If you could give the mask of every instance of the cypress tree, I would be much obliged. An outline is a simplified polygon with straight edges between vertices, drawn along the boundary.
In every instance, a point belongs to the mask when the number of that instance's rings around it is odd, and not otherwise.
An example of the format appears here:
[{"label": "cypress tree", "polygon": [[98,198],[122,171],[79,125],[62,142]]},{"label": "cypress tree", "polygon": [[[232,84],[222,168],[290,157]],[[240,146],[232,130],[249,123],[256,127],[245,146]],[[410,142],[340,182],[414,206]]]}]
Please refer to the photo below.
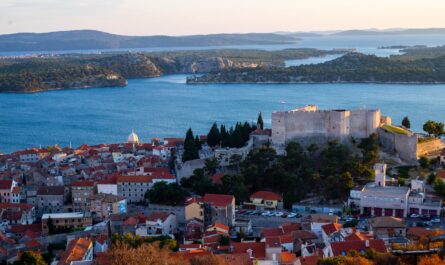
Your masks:
[{"label": "cypress tree", "polygon": [[212,147],[215,146],[219,145],[221,141],[221,134],[219,129],[216,123],[214,123],[211,128],[208,134],[207,135],[207,141],[208,145]]},{"label": "cypress tree", "polygon": [[406,128],[410,129],[410,127],[411,127],[409,118],[406,116],[405,116],[402,121],[402,125]]},{"label": "cypress tree", "polygon": [[191,128],[189,128],[186,134],[186,137],[184,143],[184,151],[182,159],[183,163],[184,162],[195,159],[198,159],[199,157],[198,149],[195,137],[194,138],[193,132]]},{"label": "cypress tree", "polygon": [[224,124],[222,124],[220,130],[221,145],[222,147],[226,147],[228,146],[229,136],[227,132],[226,128]]},{"label": "cypress tree", "polygon": [[262,114],[260,111],[258,117],[257,121],[257,125],[259,129],[263,130],[264,128],[264,124],[262,116]]}]

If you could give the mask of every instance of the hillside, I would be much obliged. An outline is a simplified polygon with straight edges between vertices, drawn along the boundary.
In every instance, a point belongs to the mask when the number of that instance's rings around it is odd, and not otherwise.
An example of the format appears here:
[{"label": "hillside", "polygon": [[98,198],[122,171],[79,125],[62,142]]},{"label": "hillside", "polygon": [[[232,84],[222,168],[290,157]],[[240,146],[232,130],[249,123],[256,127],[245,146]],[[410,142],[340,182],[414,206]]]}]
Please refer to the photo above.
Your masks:
[{"label": "hillside", "polygon": [[349,53],[337,59],[322,64],[298,66],[294,67],[262,67],[247,69],[227,69],[220,72],[212,73],[198,77],[189,78],[188,83],[288,83],[397,83],[445,83],[445,57],[441,57],[411,61],[402,61],[357,53]]},{"label": "hillside", "polygon": [[389,30],[350,30],[342,31],[331,34],[331,35],[346,36],[360,36],[371,35],[369,36],[378,35],[426,35],[430,34],[444,35],[445,33],[445,28],[426,28],[424,29],[411,29]]},{"label": "hillside", "polygon": [[225,34],[196,35],[186,36],[127,36],[112,34],[91,30],[77,30],[75,31],[65,31],[45,33],[23,33],[0,35],[0,52],[17,51],[49,51],[105,49],[113,49],[161,47],[186,46],[211,46],[234,45],[254,45],[277,44],[284,44],[297,41],[298,39],[294,37],[270,33]]},{"label": "hillside", "polygon": [[204,73],[220,71],[227,69],[234,69],[262,67],[284,66],[284,59],[302,59],[314,56],[324,56],[328,54],[341,54],[347,52],[341,50],[329,51],[310,49],[289,49],[278,51],[240,50],[229,50],[182,51],[174,52],[132,53],[86,54],[73,54],[33,58],[6,58],[0,59],[0,92],[33,92],[56,89],[91,87],[126,86],[126,79],[155,77],[165,74],[179,74]]}]

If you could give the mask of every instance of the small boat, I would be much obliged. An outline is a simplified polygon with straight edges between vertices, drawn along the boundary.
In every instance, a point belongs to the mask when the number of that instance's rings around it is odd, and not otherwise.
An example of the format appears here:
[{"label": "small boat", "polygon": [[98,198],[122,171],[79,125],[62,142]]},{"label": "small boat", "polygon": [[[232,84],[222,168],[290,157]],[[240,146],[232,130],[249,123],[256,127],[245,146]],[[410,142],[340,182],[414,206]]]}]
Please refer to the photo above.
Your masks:
[{"label": "small boat", "polygon": [[287,104],[287,102],[285,101],[280,101],[281,104]]}]

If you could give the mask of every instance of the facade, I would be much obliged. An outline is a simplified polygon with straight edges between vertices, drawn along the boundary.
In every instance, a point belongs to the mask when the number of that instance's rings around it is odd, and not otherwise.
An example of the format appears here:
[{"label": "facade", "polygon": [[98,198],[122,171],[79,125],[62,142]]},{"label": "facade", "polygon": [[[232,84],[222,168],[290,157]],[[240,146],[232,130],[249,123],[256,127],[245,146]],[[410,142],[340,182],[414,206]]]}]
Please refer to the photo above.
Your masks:
[{"label": "facade", "polygon": [[102,193],[107,194],[118,195],[118,187],[116,181],[112,181],[104,180],[103,181],[99,181],[97,184],[97,193]]},{"label": "facade", "polygon": [[2,221],[6,221],[9,224],[20,224],[24,225],[31,224],[36,220],[36,215],[35,208],[32,204],[16,203],[0,203],[0,216]]},{"label": "facade", "polygon": [[17,182],[16,182],[13,180],[0,180],[0,196],[1,202],[7,203],[14,202],[15,202],[16,197],[14,196],[13,195],[14,188],[17,187]]},{"label": "facade", "polygon": [[198,197],[191,197],[186,199],[184,210],[185,220],[186,222],[190,220],[195,219],[202,221],[204,220],[204,208],[202,200],[202,198]]},{"label": "facade", "polygon": [[178,233],[176,215],[172,213],[166,212],[152,212],[146,219],[145,223],[139,226],[136,230],[136,235],[143,236],[151,236],[172,235]]},{"label": "facade", "polygon": [[260,210],[265,210],[263,209],[271,210],[282,209],[283,207],[283,200],[282,196],[276,193],[268,191],[260,191],[253,193],[250,197],[250,202],[246,202],[242,205],[246,208],[252,208]]},{"label": "facade", "polygon": [[425,191],[424,186],[422,181],[416,180],[411,183],[412,187],[402,186],[390,186],[386,185],[386,164],[377,164],[374,166],[375,174],[375,183],[369,183],[361,189],[353,189],[350,193],[349,203],[359,207],[361,214],[367,216],[392,216],[401,218],[413,213],[421,214],[440,215],[441,201],[433,196],[428,196]]},{"label": "facade", "polygon": [[325,142],[328,140],[337,140],[341,141],[348,140],[352,137],[355,138],[364,138],[375,132],[381,125],[384,120],[381,115],[380,110],[361,109],[355,110],[319,110],[315,105],[310,105],[305,107],[287,111],[272,113],[272,143],[276,146],[283,146],[288,142],[294,140],[304,140],[305,142],[316,143]]},{"label": "facade", "polygon": [[94,181],[83,180],[81,181],[76,181],[71,184],[71,191],[72,199],[73,211],[84,211],[89,210],[89,206],[87,202],[87,199],[92,196],[93,196],[95,187],[95,185]]},{"label": "facade", "polygon": [[37,191],[36,200],[37,212],[40,217],[44,213],[59,213],[64,211],[65,193],[65,187],[61,186],[46,186],[44,187],[39,187]]},{"label": "facade", "polygon": [[119,176],[117,179],[117,183],[118,195],[122,196],[126,198],[128,203],[134,203],[143,202],[145,194],[150,187],[151,187],[151,183],[152,179],[150,176]]},{"label": "facade", "polygon": [[48,234],[49,230],[48,225],[48,220],[51,219],[55,229],[81,228],[84,228],[92,225],[92,218],[89,213],[77,212],[71,212],[67,213],[58,213],[44,214],[41,219],[42,219],[42,234]]},{"label": "facade", "polygon": [[87,201],[88,206],[94,220],[95,219],[101,219],[108,218],[112,214],[125,214],[127,211],[126,199],[122,196],[115,195],[109,194],[95,194],[88,198]]},{"label": "facade", "polygon": [[233,226],[235,222],[235,200],[234,196],[230,195],[214,194],[206,194],[203,198],[204,208],[204,222],[205,226],[211,225],[217,222],[229,226]]}]

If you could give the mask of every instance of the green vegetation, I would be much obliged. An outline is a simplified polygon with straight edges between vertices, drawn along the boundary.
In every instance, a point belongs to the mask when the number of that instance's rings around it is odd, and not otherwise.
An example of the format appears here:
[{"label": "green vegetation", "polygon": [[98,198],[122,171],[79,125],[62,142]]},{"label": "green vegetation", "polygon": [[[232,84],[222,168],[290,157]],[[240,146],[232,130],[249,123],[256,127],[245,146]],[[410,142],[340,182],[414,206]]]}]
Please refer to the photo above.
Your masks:
[{"label": "green vegetation", "polygon": [[185,162],[191,160],[198,159],[199,157],[200,144],[199,143],[195,138],[193,134],[193,132],[191,128],[189,128],[186,134],[185,140],[184,143],[184,152],[182,157],[182,161]]},{"label": "green vegetation", "polygon": [[257,123],[258,128],[262,130],[264,129],[264,121],[263,123],[262,113],[260,112],[258,116]]},{"label": "green vegetation", "polygon": [[405,116],[402,121],[402,126],[403,126],[408,129],[412,128],[411,127],[411,124],[409,118],[406,116]]},{"label": "green vegetation", "polygon": [[238,202],[245,200],[249,194],[261,190],[270,190],[283,195],[285,206],[289,207],[295,202],[305,198],[311,193],[316,194],[326,200],[341,200],[347,197],[350,189],[356,184],[363,184],[373,179],[373,173],[372,166],[376,163],[378,156],[377,136],[373,134],[368,138],[363,139],[357,146],[361,151],[359,155],[354,153],[347,147],[331,141],[325,146],[319,146],[312,145],[306,148],[295,142],[287,144],[285,156],[278,156],[273,148],[266,145],[251,151],[244,161],[240,163],[239,173],[223,176],[221,184],[214,184],[210,179],[211,175],[202,169],[197,169],[192,176],[181,180],[181,185],[188,190],[200,195],[207,193],[233,194]]},{"label": "green vegetation", "polygon": [[444,125],[445,124],[441,122],[437,122],[430,120],[428,120],[423,126],[423,130],[429,134],[430,135],[432,135],[436,137],[440,137],[440,136],[445,134]]},{"label": "green vegetation", "polygon": [[183,205],[185,199],[189,194],[181,188],[178,184],[174,183],[167,184],[166,182],[162,181],[154,184],[152,188],[146,192],[145,196],[149,201],[151,203],[158,204],[173,205],[171,206],[179,205]]},{"label": "green vegetation", "polygon": [[306,58],[313,56],[322,56],[335,53],[341,54],[347,51],[325,51],[313,49],[287,49],[278,51],[244,50],[219,50],[197,51],[158,52],[146,53],[120,53],[86,54],[81,55],[71,54],[48,57],[28,58],[0,58],[0,92],[33,92],[54,89],[117,86],[124,86],[128,83],[125,79],[155,77],[164,74],[187,73],[218,71],[225,68],[242,68],[258,66],[284,66],[284,60]]},{"label": "green vegetation", "polygon": [[382,126],[383,129],[389,132],[395,133],[398,134],[406,135],[410,135],[410,132],[400,127],[395,126],[386,124]]},{"label": "green vegetation", "polygon": [[244,146],[248,140],[251,132],[257,129],[256,125],[251,124],[247,122],[242,123],[237,121],[235,127],[231,127],[227,130],[224,124],[221,125],[220,130],[215,122],[207,135],[207,144],[212,147],[219,146],[224,147],[239,148]]},{"label": "green vegetation", "polygon": [[295,83],[349,83],[353,82],[358,83],[445,83],[445,56],[428,59],[423,59],[412,61],[404,61],[356,53],[349,53],[339,58],[320,64],[295,66],[286,68],[282,67],[264,67],[237,69],[225,69],[198,77],[193,77],[188,79],[188,83]]},{"label": "green vegetation", "polygon": [[132,248],[136,248],[139,247],[144,244],[149,244],[158,243],[161,248],[165,247],[170,249],[171,250],[177,250],[178,246],[177,241],[173,239],[168,236],[143,237],[142,237],[129,233],[121,235],[115,233],[112,237],[112,245],[116,245],[120,243],[125,244],[132,247]]},{"label": "green vegetation", "polygon": [[14,265],[47,265],[47,264],[40,253],[31,251],[24,251],[19,257],[19,259],[12,264]]}]

